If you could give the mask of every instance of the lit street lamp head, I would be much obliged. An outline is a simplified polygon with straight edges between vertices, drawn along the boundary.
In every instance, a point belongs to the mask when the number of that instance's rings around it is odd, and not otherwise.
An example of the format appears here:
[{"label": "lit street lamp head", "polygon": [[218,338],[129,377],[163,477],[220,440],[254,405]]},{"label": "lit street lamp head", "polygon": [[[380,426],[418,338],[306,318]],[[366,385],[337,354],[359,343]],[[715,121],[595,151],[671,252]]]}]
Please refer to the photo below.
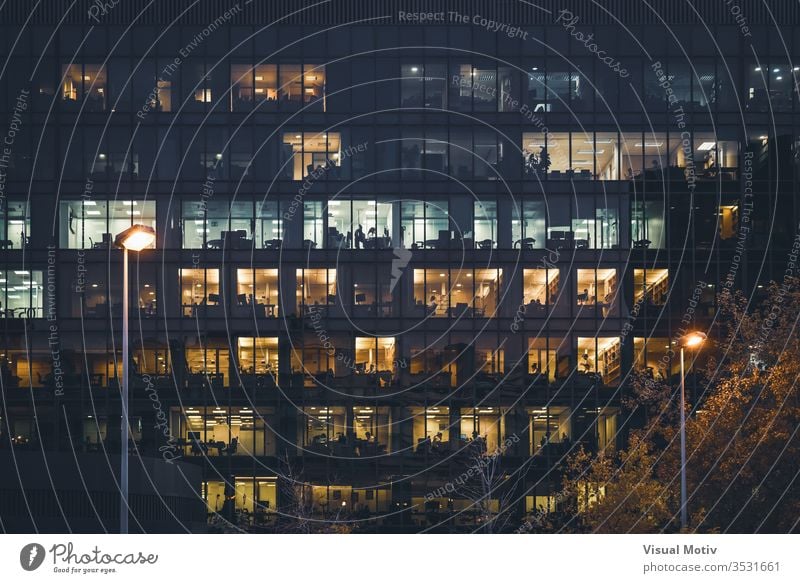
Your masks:
[{"label": "lit street lamp head", "polygon": [[155,230],[151,227],[139,224],[134,224],[116,236],[115,241],[115,246],[119,248],[126,249],[132,251],[140,251],[153,243],[155,239]]},{"label": "lit street lamp head", "polygon": [[707,339],[707,335],[704,333],[695,331],[685,334],[682,339],[684,347],[689,348],[697,348]]}]

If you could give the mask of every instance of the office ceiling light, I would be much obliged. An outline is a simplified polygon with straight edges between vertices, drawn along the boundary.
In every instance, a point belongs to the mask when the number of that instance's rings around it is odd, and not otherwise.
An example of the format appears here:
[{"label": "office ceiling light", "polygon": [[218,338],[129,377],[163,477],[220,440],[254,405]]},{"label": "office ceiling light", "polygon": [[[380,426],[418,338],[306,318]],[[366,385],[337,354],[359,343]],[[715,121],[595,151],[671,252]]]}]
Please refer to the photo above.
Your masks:
[{"label": "office ceiling light", "polygon": [[698,151],[708,151],[714,148],[716,144],[716,142],[704,142],[699,146],[697,147]]}]

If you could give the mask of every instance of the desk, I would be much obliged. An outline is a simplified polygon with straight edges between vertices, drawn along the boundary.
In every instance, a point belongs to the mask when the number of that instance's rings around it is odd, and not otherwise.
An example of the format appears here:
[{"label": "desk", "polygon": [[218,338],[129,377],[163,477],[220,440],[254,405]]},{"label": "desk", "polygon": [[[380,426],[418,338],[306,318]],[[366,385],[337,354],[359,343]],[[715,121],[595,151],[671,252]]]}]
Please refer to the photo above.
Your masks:
[{"label": "desk", "polygon": [[387,237],[368,237],[364,242],[364,249],[387,249],[391,247],[391,238]]},{"label": "desk", "polygon": [[282,239],[273,239],[271,240],[265,240],[263,243],[263,249],[272,249],[277,250],[281,249],[282,245]]}]

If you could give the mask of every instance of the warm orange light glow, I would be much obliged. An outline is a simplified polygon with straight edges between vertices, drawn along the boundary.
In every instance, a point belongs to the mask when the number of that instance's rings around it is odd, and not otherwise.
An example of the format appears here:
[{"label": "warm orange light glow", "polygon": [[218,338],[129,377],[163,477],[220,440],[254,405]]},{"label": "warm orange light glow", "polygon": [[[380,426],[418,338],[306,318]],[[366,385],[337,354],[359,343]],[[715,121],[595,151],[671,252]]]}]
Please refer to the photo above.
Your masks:
[{"label": "warm orange light glow", "polygon": [[118,235],[115,240],[115,245],[120,248],[124,248],[133,251],[139,251],[151,245],[155,239],[155,230],[151,227],[139,224],[135,224],[130,227]]},{"label": "warm orange light glow", "polygon": [[685,347],[689,348],[693,348],[698,347],[707,339],[707,335],[701,332],[690,332],[683,337],[683,343]]}]

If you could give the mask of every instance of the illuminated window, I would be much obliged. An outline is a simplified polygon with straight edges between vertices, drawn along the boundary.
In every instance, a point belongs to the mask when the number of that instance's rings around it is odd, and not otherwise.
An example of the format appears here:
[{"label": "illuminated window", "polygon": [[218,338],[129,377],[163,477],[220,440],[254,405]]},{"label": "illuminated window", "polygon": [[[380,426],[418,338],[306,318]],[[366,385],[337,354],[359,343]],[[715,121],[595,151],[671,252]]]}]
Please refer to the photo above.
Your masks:
[{"label": "illuminated window", "polygon": [[606,309],[614,303],[617,289],[617,274],[616,269],[604,268],[598,269],[577,269],[577,304],[581,306],[599,306]]},{"label": "illuminated window", "polygon": [[606,386],[614,386],[618,381],[620,377],[621,362],[620,351],[621,343],[618,337],[598,337],[584,338],[578,337],[578,372],[588,376]]},{"label": "illuminated window", "polygon": [[336,352],[336,343],[334,339],[330,339],[327,344],[321,342],[315,334],[305,334],[302,344],[296,343],[291,346],[291,369],[293,374],[302,374],[304,378],[304,386],[310,388],[317,386],[318,379],[327,387],[331,387],[336,382],[334,369],[337,365]]},{"label": "illuminated window", "polygon": [[647,201],[635,200],[631,204],[631,240],[633,249],[645,249],[649,248],[660,249],[665,247],[665,226],[664,203],[660,200]]},{"label": "illuminated window", "polygon": [[0,315],[4,318],[44,318],[44,304],[43,271],[20,270],[0,270],[0,299],[2,303],[0,307]]},{"label": "illuminated window", "polygon": [[739,230],[739,207],[738,203],[733,203],[719,206],[719,238],[724,241],[729,241],[736,238]]},{"label": "illuminated window", "polygon": [[283,136],[281,165],[283,178],[297,181],[301,181],[307,178],[314,180],[329,178],[335,179],[340,177],[341,153],[342,153],[341,136],[340,132],[285,132]]},{"label": "illuminated window", "polygon": [[474,237],[476,249],[494,249],[497,245],[497,201],[474,201]]},{"label": "illuminated window", "polygon": [[401,246],[405,248],[419,249],[450,248],[451,236],[449,218],[449,209],[447,200],[425,202],[417,201],[405,201],[401,203]]},{"label": "illuminated window", "polygon": [[322,106],[322,111],[325,111],[325,86],[326,80],[325,65],[304,64],[303,69],[303,103],[321,102]]},{"label": "illuminated window", "polygon": [[451,270],[443,268],[440,269],[414,269],[414,290],[415,308],[412,313],[423,312],[431,317],[492,317],[496,315],[499,300],[502,277],[502,269]]},{"label": "illuminated window", "polygon": [[347,455],[345,448],[348,444],[346,416],[344,407],[305,407],[302,412],[303,445],[312,452],[335,454],[338,450]]},{"label": "illuminated window", "polygon": [[266,269],[262,268],[252,269],[236,269],[237,283],[236,306],[245,307],[258,317],[276,317],[279,313],[279,300],[278,269]]},{"label": "illuminated window", "polygon": [[414,269],[414,294],[415,306],[424,310],[424,315],[431,317],[446,317],[449,312],[450,290],[449,286],[448,269]]},{"label": "illuminated window", "polygon": [[221,306],[220,283],[219,269],[180,269],[181,285],[181,302],[183,315],[189,317],[198,317],[205,313],[206,306]]},{"label": "illuminated window", "polygon": [[277,506],[277,480],[274,476],[256,477],[245,477],[233,476],[233,485],[222,481],[210,481],[202,483],[203,497],[206,502],[208,513],[222,512],[226,500],[233,504],[235,511],[246,511],[251,515],[256,524],[269,524],[269,515],[273,514]]},{"label": "illuminated window", "polygon": [[21,350],[17,349],[8,350],[4,349],[0,357],[0,363],[4,367],[3,378],[4,388],[40,388],[46,386],[53,387],[55,383],[52,373],[52,359],[49,353],[42,351]]},{"label": "illuminated window", "polygon": [[530,456],[548,450],[555,449],[557,454],[560,448],[571,445],[572,435],[571,408],[562,406],[549,406],[551,407],[528,408],[530,444]]},{"label": "illuminated window", "polygon": [[485,453],[491,455],[499,451],[505,432],[505,418],[502,410],[496,407],[462,408],[460,422],[460,439],[465,443],[473,442],[478,438],[482,441],[481,446]]},{"label": "illuminated window", "polygon": [[352,407],[353,423],[353,433],[355,440],[356,454],[360,456],[374,456],[391,451],[391,440],[392,432],[390,407],[377,407],[370,405]]},{"label": "illuminated window", "polygon": [[329,201],[327,209],[328,225],[326,248],[377,249],[391,249],[391,237],[393,230],[392,203],[373,200],[361,200],[338,199]]},{"label": "illuminated window", "polygon": [[303,249],[323,248],[323,243],[324,220],[323,201],[304,201],[303,206]]},{"label": "illuminated window", "polygon": [[542,336],[544,337],[529,337],[528,358],[529,371],[534,381],[549,382],[553,382],[559,376],[566,376],[563,374],[559,375],[559,351],[563,353],[562,361],[568,363],[569,357],[567,344],[560,338]]},{"label": "illuminated window", "polygon": [[527,249],[544,248],[546,243],[546,207],[543,199],[535,200],[515,200],[512,204],[512,236],[514,249]]},{"label": "illuminated window", "polygon": [[[78,201],[59,201],[60,219],[60,247],[72,249],[108,249],[113,245],[114,237],[134,224],[142,224],[156,229],[156,202],[152,200],[131,200],[97,201],[87,199]],[[155,248],[155,240],[149,248]]]},{"label": "illuminated window", "polygon": [[384,378],[382,377],[388,373],[394,374],[396,367],[395,348],[396,344],[394,338],[355,337],[355,361],[354,365],[356,374],[379,374],[382,384],[388,384],[391,380],[391,376]]},{"label": "illuminated window", "polygon": [[321,310],[336,303],[336,269],[312,268],[304,269],[299,267],[296,271],[296,280],[297,284],[296,295],[298,310],[305,315]]},{"label": "illuminated window", "polygon": [[525,305],[525,315],[532,318],[546,312],[546,308],[553,305],[557,302],[560,285],[560,274],[557,268],[536,268],[523,270],[523,301]]},{"label": "illuminated window", "polygon": [[277,337],[241,337],[237,339],[237,345],[238,349],[237,356],[240,372],[244,374],[251,374],[264,375],[266,374],[277,375],[278,371],[278,341]]},{"label": "illuminated window", "polygon": [[31,229],[29,206],[28,201],[18,201],[8,200],[4,198],[0,203],[0,246],[4,249],[24,248],[29,242]]},{"label": "illuminated window", "polygon": [[159,345],[147,344],[143,347],[137,347],[132,352],[132,360],[135,365],[135,369],[138,374],[145,374],[153,376],[166,376],[170,374],[171,370],[171,355],[168,345]]},{"label": "illuminated window", "polygon": [[285,211],[287,204],[276,201],[256,201],[256,221],[255,244],[256,248],[271,249],[281,249],[284,235],[284,223],[283,216],[281,211]]},{"label": "illuminated window", "polygon": [[229,377],[230,353],[226,342],[208,341],[202,343],[198,342],[196,346],[190,346],[185,349],[185,355],[188,372],[188,381],[191,388],[210,385],[214,388],[220,388],[229,386],[228,381]]},{"label": "illuminated window", "polygon": [[583,248],[596,249],[610,249],[618,247],[619,239],[619,198],[613,194],[600,197],[578,197],[574,202],[571,229],[575,247],[579,249]]},{"label": "illuminated window", "polygon": [[63,79],[61,95],[63,105],[80,107],[80,102],[86,101],[83,107],[85,111],[105,111],[107,95],[107,79],[105,67],[99,64],[74,64],[70,65],[63,65],[62,70]]},{"label": "illuminated window", "polygon": [[636,304],[643,303],[654,305],[665,305],[669,292],[669,275],[667,269],[654,269],[634,269],[634,301]]},{"label": "illuminated window", "polygon": [[413,438],[416,453],[434,453],[445,450],[444,444],[450,442],[450,408],[442,406],[434,407],[412,407],[408,409],[413,419]]}]

